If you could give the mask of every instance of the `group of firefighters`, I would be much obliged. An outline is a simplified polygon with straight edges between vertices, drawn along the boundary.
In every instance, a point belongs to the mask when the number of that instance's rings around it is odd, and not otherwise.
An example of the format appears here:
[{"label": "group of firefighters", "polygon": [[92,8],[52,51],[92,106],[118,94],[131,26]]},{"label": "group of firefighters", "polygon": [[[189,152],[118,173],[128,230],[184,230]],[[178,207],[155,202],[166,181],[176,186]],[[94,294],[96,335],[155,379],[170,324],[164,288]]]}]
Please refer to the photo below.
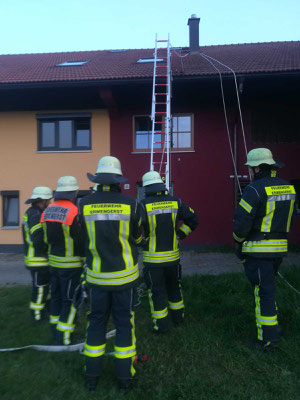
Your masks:
[{"label": "group of firefighters", "polygon": [[[87,284],[90,303],[89,320],[84,348],[86,385],[89,390],[95,390],[102,370],[103,357],[105,353],[107,323],[111,312],[116,331],[114,351],[116,374],[120,389],[130,390],[135,373],[134,362],[136,354],[136,346],[134,312],[134,293],[139,275],[138,262],[138,246],[142,249],[144,269],[143,276],[147,286],[154,334],[168,333],[168,313],[175,325],[182,324],[184,316],[184,305],[181,284],[181,271],[179,249],[179,242],[191,233],[198,225],[197,213],[178,198],[170,195],[158,172],[151,171],[144,174],[142,180],[146,197],[139,203],[133,198],[121,193],[121,184],[127,181],[122,174],[120,162],[116,157],[106,156],[101,158],[95,175],[86,174],[94,185],[92,193],[82,198],[77,206],[78,183],[74,176],[59,177],[54,194],[50,188],[43,186],[35,187],[30,198],[25,202],[31,205],[23,217],[23,231],[25,255],[25,264],[32,276],[32,292],[30,310],[33,321],[41,321],[48,312],[55,345],[71,345],[74,328],[77,309],[73,296],[83,276]],[[295,189],[287,182],[276,177],[276,169],[280,167],[268,149],[254,149],[248,153],[246,164],[253,175],[253,181],[245,190],[234,216],[234,238],[237,244],[237,251],[244,264],[246,274],[254,289],[256,321],[258,335],[252,344],[255,348],[263,350],[273,349],[278,341],[277,307],[275,300],[275,275],[283,255],[287,253],[287,236],[295,211]]]}]

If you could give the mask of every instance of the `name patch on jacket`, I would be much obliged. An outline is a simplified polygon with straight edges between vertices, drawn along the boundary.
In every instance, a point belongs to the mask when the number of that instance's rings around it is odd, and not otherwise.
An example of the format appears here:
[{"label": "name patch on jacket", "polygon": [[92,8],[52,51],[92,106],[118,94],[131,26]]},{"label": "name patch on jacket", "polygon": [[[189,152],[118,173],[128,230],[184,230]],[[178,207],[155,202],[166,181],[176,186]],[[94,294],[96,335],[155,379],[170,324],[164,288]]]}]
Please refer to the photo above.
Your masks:
[{"label": "name patch on jacket", "polygon": [[150,203],[146,204],[146,210],[149,215],[153,214],[172,213],[177,213],[178,211],[178,203],[175,201],[163,201],[165,202],[160,202]]},{"label": "name patch on jacket", "polygon": [[294,187],[295,186],[289,185],[284,185],[282,186],[275,186],[265,187],[266,192],[268,196],[268,202],[274,202],[280,201],[295,200],[296,194]]},{"label": "name patch on jacket", "polygon": [[97,204],[84,205],[83,210],[84,217],[86,221],[107,220],[130,220],[131,209],[130,205],[123,204],[109,203],[99,203]]},{"label": "name patch on jacket", "polygon": [[68,225],[72,225],[74,219],[78,212],[78,210],[76,206],[70,202],[62,200],[60,200],[47,207],[43,213],[40,222],[55,222],[64,223]]}]

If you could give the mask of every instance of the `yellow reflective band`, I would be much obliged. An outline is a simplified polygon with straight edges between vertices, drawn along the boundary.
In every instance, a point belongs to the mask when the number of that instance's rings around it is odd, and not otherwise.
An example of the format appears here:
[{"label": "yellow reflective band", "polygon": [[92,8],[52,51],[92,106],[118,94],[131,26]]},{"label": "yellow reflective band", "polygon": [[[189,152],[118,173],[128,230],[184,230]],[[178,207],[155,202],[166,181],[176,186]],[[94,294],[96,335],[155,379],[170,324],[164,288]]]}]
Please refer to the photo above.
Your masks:
[{"label": "yellow reflective band", "polygon": [[41,228],[42,228],[42,224],[40,223],[34,226],[30,229],[30,233],[31,235],[37,230]]},{"label": "yellow reflective band", "polygon": [[97,272],[101,272],[101,259],[98,252],[96,245],[96,243],[95,222],[93,221],[89,221],[91,222],[86,222],[86,226],[89,239],[89,249],[93,257],[92,264],[93,269]]},{"label": "yellow reflective band", "polygon": [[101,273],[96,272],[88,267],[87,268],[87,275],[91,276],[92,277],[104,279],[110,279],[115,278],[113,279],[123,278],[129,275],[129,274],[133,274],[137,272],[138,272],[138,263],[131,268],[126,270],[118,271],[114,271],[103,273],[99,272]]},{"label": "yellow reflective band", "polygon": [[178,203],[175,201],[163,201],[165,202],[160,202],[150,203],[146,204],[146,209],[147,213],[153,211],[165,209],[173,210],[177,211],[178,209]]},{"label": "yellow reflective band", "polygon": [[143,261],[146,262],[156,263],[173,261],[177,260],[180,258],[179,254],[179,250],[177,249],[178,250],[167,252],[157,252],[155,253],[143,251]]},{"label": "yellow reflective band", "polygon": [[64,268],[78,268],[82,267],[82,258],[78,256],[79,257],[60,257],[49,254],[49,264],[51,267]]},{"label": "yellow reflective band", "polygon": [[108,286],[112,285],[115,286],[122,285],[127,283],[132,282],[138,278],[139,277],[139,273],[138,269],[135,273],[131,273],[126,276],[123,277],[118,279],[116,277],[112,276],[108,278],[101,277],[102,274],[100,274],[96,277],[90,276],[89,271],[88,269],[87,272],[87,282],[101,285]]},{"label": "yellow reflective band", "polygon": [[173,232],[173,249],[174,251],[178,249],[178,241],[176,233],[176,221],[177,213],[172,213]]},{"label": "yellow reflective band", "polygon": [[24,262],[27,267],[43,267],[48,266],[48,261],[46,258],[42,257],[29,257],[25,256],[24,258]]},{"label": "yellow reflective band", "polygon": [[168,309],[166,308],[162,310],[155,310],[151,311],[152,317],[156,319],[161,319],[167,317],[168,313]]},{"label": "yellow reflective band", "polygon": [[251,206],[243,199],[241,199],[239,205],[243,208],[249,213],[251,213],[252,207],[253,206]]},{"label": "yellow reflective band", "polygon": [[42,310],[44,308],[45,304],[30,302],[30,304],[29,308],[32,310]]},{"label": "yellow reflective band", "polygon": [[169,301],[169,307],[171,310],[175,310],[184,308],[184,304],[183,301],[182,301],[175,303]]},{"label": "yellow reflective band", "polygon": [[271,177],[276,177],[277,173],[275,170],[272,170],[271,173]]},{"label": "yellow reflective band", "polygon": [[241,243],[246,239],[244,238],[239,238],[233,231],[233,238],[237,241]]},{"label": "yellow reflective band", "polygon": [[261,232],[270,232],[271,230],[272,221],[274,216],[275,207],[276,205],[275,201],[268,201],[266,204],[266,214],[263,219],[262,221],[261,228]]},{"label": "yellow reflective band", "polygon": [[255,252],[260,253],[270,253],[275,252],[273,253],[287,252],[287,239],[277,240],[272,239],[274,240],[252,241],[245,242],[243,243],[242,252],[245,253],[251,253]]},{"label": "yellow reflective band", "polygon": [[152,253],[153,252],[156,250],[156,236],[155,232],[156,228],[156,216],[154,215],[150,215],[149,217],[148,215],[149,229],[149,249]]},{"label": "yellow reflective band", "polygon": [[131,209],[130,205],[123,204],[109,203],[96,203],[98,204],[85,205],[83,209],[83,212],[84,216],[99,214],[113,214],[130,215],[131,211]]},{"label": "yellow reflective band", "polygon": [[275,195],[294,194],[296,194],[294,186],[290,185],[284,185],[280,186],[275,186],[265,187],[265,190],[268,196]]},{"label": "yellow reflective band", "polygon": [[114,356],[117,358],[121,359],[130,358],[136,355],[136,349],[135,345],[134,345],[127,347],[123,347],[115,346],[114,349]]},{"label": "yellow reflective band", "polygon": [[97,346],[92,346],[85,343],[84,348],[83,354],[89,357],[97,357],[102,356],[105,352],[105,350],[106,344],[101,345]]},{"label": "yellow reflective band", "polygon": [[143,239],[142,234],[140,237],[135,240],[136,244],[139,244],[142,240]]},{"label": "yellow reflective band", "polygon": [[287,223],[287,232],[291,231],[290,230],[291,219],[293,214],[295,200],[291,200],[289,212]]},{"label": "yellow reflective band", "polygon": [[[260,315],[260,303],[259,290],[259,286],[257,285],[255,285],[254,294],[256,307],[255,312],[256,316]],[[258,334],[258,338],[259,340],[263,340],[263,332],[261,324],[257,321],[256,322]]]},{"label": "yellow reflective band", "polygon": [[65,224],[62,224],[61,223],[64,236],[65,242],[65,257],[70,257],[73,255],[73,251],[74,247],[73,240],[70,234],[70,226]]},{"label": "yellow reflective band", "polygon": [[192,232],[191,228],[187,225],[186,224],[182,224],[182,226],[180,228],[181,231],[185,233],[186,236]]},{"label": "yellow reflective band", "polygon": [[271,317],[267,317],[259,315],[256,315],[256,320],[259,324],[267,326],[272,326],[277,325],[277,315]]},{"label": "yellow reflective band", "polygon": [[130,222],[128,221],[120,221],[119,224],[119,239],[122,246],[122,254],[126,270],[129,270],[133,268],[134,264],[132,254],[131,247],[129,243],[129,226]]},{"label": "yellow reflective band", "polygon": [[50,324],[57,324],[59,320],[59,316],[56,316],[50,315]]}]

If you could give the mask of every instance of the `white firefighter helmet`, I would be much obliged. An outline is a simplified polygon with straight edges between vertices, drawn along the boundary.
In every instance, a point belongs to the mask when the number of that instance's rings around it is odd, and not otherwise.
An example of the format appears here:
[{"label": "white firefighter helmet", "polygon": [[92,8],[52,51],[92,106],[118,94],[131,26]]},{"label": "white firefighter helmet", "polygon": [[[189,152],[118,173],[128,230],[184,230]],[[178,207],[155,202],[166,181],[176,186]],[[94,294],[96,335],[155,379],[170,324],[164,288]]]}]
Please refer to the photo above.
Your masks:
[{"label": "white firefighter helmet", "polygon": [[247,162],[244,164],[252,167],[256,167],[262,164],[274,165],[277,163],[276,162],[273,158],[272,152],[269,149],[265,148],[256,148],[248,152],[247,158]]},{"label": "white firefighter helmet", "polygon": [[98,165],[96,173],[110,173],[117,174],[122,176],[121,164],[119,160],[115,157],[111,156],[105,156],[101,158],[100,157],[98,164]]},{"label": "white firefighter helmet", "polygon": [[75,191],[79,189],[78,183],[76,178],[72,176],[63,176],[58,179],[57,184],[56,192],[64,192]]},{"label": "white firefighter helmet", "polygon": [[39,199],[44,200],[49,200],[53,197],[52,190],[48,187],[42,186],[38,186],[33,189],[31,196],[25,203],[28,204],[34,202],[34,201]]},{"label": "white firefighter helmet", "polygon": [[150,185],[159,183],[164,184],[164,183],[160,175],[157,171],[152,171],[145,173],[142,178],[143,187]]}]

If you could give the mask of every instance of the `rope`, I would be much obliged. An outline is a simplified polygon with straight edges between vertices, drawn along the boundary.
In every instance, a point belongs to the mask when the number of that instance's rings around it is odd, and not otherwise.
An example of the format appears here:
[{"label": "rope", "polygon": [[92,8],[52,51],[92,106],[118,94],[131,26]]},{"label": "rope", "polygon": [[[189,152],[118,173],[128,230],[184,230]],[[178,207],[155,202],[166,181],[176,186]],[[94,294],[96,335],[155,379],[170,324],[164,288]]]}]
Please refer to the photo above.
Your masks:
[{"label": "rope", "polygon": [[295,288],[282,276],[280,272],[277,272],[278,275],[286,284],[288,286],[295,292],[300,295],[300,291],[299,291]]},{"label": "rope", "polygon": [[136,291],[137,295],[137,300],[135,304],[134,303],[134,307],[138,307],[141,303],[141,298],[147,296],[146,287],[147,286],[143,283],[142,283],[137,287]]},{"label": "rope", "polygon": [[212,65],[214,69],[218,72],[220,80],[222,98],[224,115],[228,139],[230,150],[231,155],[234,168],[234,172],[236,177],[240,194],[242,194],[242,192],[238,176],[236,165],[234,158],[232,146],[229,129],[228,119],[227,115],[225,99],[223,85],[222,75],[219,69],[214,65],[212,61],[207,58],[205,54],[201,53],[199,55]]},{"label": "rope", "polygon": [[243,121],[239,95],[237,83],[236,74],[234,70],[230,67],[216,59],[203,53],[199,53],[212,60],[218,63],[226,68],[231,71],[234,77],[235,86],[237,99],[239,112],[240,119],[243,137],[244,145],[246,155],[247,157],[248,152],[247,148]]}]

